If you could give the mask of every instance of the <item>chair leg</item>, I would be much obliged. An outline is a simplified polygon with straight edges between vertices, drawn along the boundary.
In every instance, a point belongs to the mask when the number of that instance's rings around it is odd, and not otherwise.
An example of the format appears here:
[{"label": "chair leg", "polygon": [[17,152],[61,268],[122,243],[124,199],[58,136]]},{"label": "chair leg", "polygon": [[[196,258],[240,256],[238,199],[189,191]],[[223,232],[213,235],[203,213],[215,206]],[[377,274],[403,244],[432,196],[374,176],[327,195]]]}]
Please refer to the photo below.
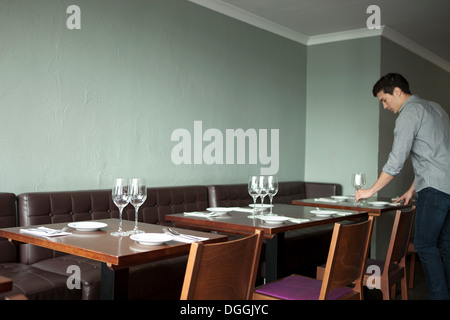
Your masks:
[{"label": "chair leg", "polygon": [[408,300],[408,289],[407,280],[406,269],[404,269],[403,276],[401,280],[401,292],[402,300]]},{"label": "chair leg", "polygon": [[409,288],[413,288],[414,287],[415,275],[416,256],[417,255],[415,252],[411,252],[411,257],[409,275]]},{"label": "chair leg", "polygon": [[395,300],[397,295],[396,292],[396,283],[395,283],[391,286],[390,291],[390,299],[391,299]]},{"label": "chair leg", "polygon": [[390,295],[391,287],[390,289],[388,281],[381,279],[380,288],[381,286],[380,291],[381,289],[382,293],[383,300],[390,300]]}]

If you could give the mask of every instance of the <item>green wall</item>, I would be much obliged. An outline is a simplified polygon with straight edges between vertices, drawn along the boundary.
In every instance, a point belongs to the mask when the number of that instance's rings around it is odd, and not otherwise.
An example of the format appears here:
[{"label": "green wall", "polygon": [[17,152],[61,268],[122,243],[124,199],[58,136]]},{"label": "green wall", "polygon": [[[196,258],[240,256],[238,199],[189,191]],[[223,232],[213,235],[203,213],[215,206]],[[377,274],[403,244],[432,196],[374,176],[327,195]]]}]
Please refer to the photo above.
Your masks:
[{"label": "green wall", "polygon": [[368,182],[374,180],[377,175],[378,143],[378,116],[377,101],[371,96],[371,90],[374,82],[379,78],[380,62],[380,37],[369,38],[336,42],[312,46],[308,47],[307,68],[307,96],[305,181],[336,182],[342,185],[344,194],[353,194],[355,191],[351,185],[351,173],[356,172],[366,172]]},{"label": "green wall", "polygon": [[[81,8],[81,30],[69,30],[66,26],[67,8],[73,2],[57,0],[0,1],[0,111],[2,123],[0,130],[0,191],[19,193],[34,191],[110,188],[113,178],[120,176],[146,178],[149,186],[179,185],[246,182],[250,174],[259,173],[263,166],[260,156],[256,164],[251,164],[247,156],[243,164],[173,164],[171,153],[177,142],[170,139],[176,129],[184,128],[193,136],[195,121],[202,121],[203,132],[210,128],[224,136],[227,129],[267,129],[270,137],[271,129],[279,129],[279,180],[298,180],[304,178],[306,93],[306,46],[269,33],[184,0],[80,0],[75,3]],[[204,148],[214,141],[199,141]]]}]

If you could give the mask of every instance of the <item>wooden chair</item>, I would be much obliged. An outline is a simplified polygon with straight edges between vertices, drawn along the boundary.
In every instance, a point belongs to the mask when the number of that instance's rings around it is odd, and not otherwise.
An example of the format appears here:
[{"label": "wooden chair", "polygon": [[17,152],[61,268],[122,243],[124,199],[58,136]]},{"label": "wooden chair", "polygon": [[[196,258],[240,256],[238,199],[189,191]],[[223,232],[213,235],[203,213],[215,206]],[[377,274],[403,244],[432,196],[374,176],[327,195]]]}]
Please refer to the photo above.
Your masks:
[{"label": "wooden chair", "polygon": [[[324,281],[297,275],[293,275],[257,288],[254,295],[254,300],[263,300],[267,299],[284,300],[316,300],[363,299],[362,281],[367,257],[373,222],[373,218],[371,217],[366,221],[350,225],[335,224],[328,256],[324,274]],[[349,286],[353,284],[353,288]]]},{"label": "wooden chair", "polygon": [[[366,271],[364,278],[364,285],[368,286],[367,281],[369,281],[369,287],[378,287],[382,292],[383,300],[389,300],[391,296],[389,291],[395,298],[396,284],[401,281],[402,300],[408,300],[406,271],[405,264],[405,260],[414,218],[415,211],[415,207],[404,211],[397,210],[391,234],[387,255],[385,260],[368,259],[366,263],[369,271],[372,271],[371,266],[375,266],[382,273],[379,274]],[[323,275],[323,267],[317,267],[317,278],[320,279]]]},{"label": "wooden chair", "polygon": [[254,234],[248,237],[228,242],[213,244],[192,243],[187,265],[181,296],[181,300],[251,300],[254,290],[256,277],[260,256],[263,237],[263,231],[257,229]]},{"label": "wooden chair", "polygon": [[390,300],[391,297],[395,299],[396,291],[396,285],[400,280],[401,284],[401,294],[403,300],[408,300],[408,294],[406,268],[405,262],[415,213],[415,206],[410,209],[403,211],[397,210],[394,222],[386,258],[383,262],[383,260],[368,259],[367,266],[375,266],[379,267],[381,271],[381,275],[373,274],[366,274],[364,278],[364,283],[367,287],[367,282],[369,279],[380,284],[380,289],[383,295],[383,300]]}]

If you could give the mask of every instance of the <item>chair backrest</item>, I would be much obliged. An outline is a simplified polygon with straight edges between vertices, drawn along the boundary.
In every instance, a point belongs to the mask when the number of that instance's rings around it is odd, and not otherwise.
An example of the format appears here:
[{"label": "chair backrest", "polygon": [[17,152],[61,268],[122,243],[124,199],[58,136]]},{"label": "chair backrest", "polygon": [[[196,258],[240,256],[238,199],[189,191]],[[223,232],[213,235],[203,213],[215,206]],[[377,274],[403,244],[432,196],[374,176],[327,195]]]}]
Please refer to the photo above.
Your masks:
[{"label": "chair backrest", "polygon": [[263,237],[263,231],[257,230],[254,235],[236,240],[222,243],[212,244],[192,243],[187,265],[181,296],[181,300],[249,300],[253,296]]},{"label": "chair backrest", "polygon": [[393,263],[399,262],[406,257],[415,214],[415,205],[409,209],[401,211],[402,210],[397,210],[396,213],[393,226],[385,263],[383,273],[388,272],[389,266]]},{"label": "chair backrest", "polygon": [[335,289],[355,283],[354,291],[359,292],[362,299],[362,281],[364,273],[370,240],[372,231],[373,217],[369,217],[368,221],[347,225],[335,224],[330,247],[320,294],[318,299],[325,300],[328,293]]}]

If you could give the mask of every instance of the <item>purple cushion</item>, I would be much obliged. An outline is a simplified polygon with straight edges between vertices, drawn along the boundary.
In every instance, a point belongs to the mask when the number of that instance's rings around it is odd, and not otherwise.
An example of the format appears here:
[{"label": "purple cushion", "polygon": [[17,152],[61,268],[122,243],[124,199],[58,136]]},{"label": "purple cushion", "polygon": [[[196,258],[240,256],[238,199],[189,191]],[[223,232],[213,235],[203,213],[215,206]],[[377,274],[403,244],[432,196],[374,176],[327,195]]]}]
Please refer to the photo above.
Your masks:
[{"label": "purple cushion", "polygon": [[[322,281],[302,276],[289,276],[278,281],[264,285],[256,289],[256,292],[287,300],[318,300],[321,288]],[[352,289],[347,287],[340,287],[342,288],[335,289],[329,292],[327,296],[327,300],[336,300],[352,292]]]}]

